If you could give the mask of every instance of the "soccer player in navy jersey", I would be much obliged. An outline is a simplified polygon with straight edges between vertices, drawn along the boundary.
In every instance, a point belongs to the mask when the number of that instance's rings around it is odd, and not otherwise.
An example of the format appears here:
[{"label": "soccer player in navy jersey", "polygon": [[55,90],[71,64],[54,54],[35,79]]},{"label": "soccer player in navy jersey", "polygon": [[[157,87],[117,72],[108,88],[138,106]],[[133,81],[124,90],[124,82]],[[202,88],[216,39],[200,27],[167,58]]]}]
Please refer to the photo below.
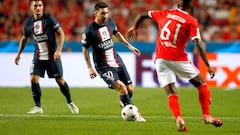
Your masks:
[{"label": "soccer player in navy jersey", "polygon": [[210,109],[211,95],[208,86],[203,79],[199,71],[188,59],[185,50],[186,45],[189,38],[193,41],[197,48],[201,57],[205,64],[212,79],[215,74],[215,72],[209,63],[204,50],[199,30],[198,21],[191,14],[193,10],[193,4],[192,0],[179,0],[178,9],[162,10],[151,10],[147,13],[139,14],[136,19],[132,27],[130,27],[126,35],[128,39],[132,39],[136,35],[136,31],[140,23],[145,19],[151,19],[157,23],[159,28],[158,37],[156,42],[155,59],[156,69],[161,87],[165,90],[168,96],[168,103],[170,110],[175,118],[178,130],[183,132],[187,131],[185,123],[182,117],[177,91],[175,84],[177,75],[181,79],[189,81],[198,89],[200,106],[201,105],[203,121],[207,124],[211,124],[219,128],[223,124],[220,119],[213,118],[210,114]]},{"label": "soccer player in navy jersey", "polygon": [[77,106],[72,101],[70,92],[69,87],[67,83],[63,77],[63,72],[61,60],[62,48],[64,41],[65,35],[63,30],[60,26],[56,19],[48,13],[44,13],[44,5],[43,0],[31,0],[30,6],[33,16],[29,17],[26,21],[24,29],[24,35],[20,38],[19,49],[17,55],[15,59],[15,64],[17,65],[19,64],[20,56],[24,49],[26,44],[29,37],[32,37],[35,42],[35,50],[30,71],[30,76],[32,94],[35,104],[35,106],[27,113],[32,114],[39,113],[43,113],[43,110],[41,106],[41,89],[39,83],[40,77],[44,77],[45,71],[47,72],[49,78],[55,78],[56,81],[62,93],[65,97],[67,101],[67,104],[73,114],[77,114],[79,111]]},{"label": "soccer player in navy jersey", "polygon": [[[95,11],[94,13],[95,17],[95,21],[88,25],[84,32],[82,36],[82,49],[83,53],[89,72],[90,78],[94,79],[97,75],[97,71],[101,77],[109,86],[109,87],[117,90],[120,96],[120,102],[122,105],[122,107],[132,103],[131,99],[134,89],[134,85],[133,87],[132,81],[124,64],[121,58],[118,54],[114,49],[114,43],[112,37],[114,34],[119,41],[120,41],[138,56],[141,54],[139,50],[131,45],[118,30],[116,24],[109,17],[109,13],[108,6],[105,2],[100,2],[95,5]],[[92,66],[90,58],[88,48],[92,48],[93,59],[95,68]],[[145,121],[145,119],[139,114],[136,121]]]}]

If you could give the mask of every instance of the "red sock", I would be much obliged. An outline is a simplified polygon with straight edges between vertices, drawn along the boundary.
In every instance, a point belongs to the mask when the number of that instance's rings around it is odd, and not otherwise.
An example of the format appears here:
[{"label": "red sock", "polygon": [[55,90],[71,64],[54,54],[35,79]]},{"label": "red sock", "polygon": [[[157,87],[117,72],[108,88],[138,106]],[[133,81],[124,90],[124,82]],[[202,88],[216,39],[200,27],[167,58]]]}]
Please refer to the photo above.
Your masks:
[{"label": "red sock", "polygon": [[199,101],[201,105],[202,113],[205,114],[209,115],[210,113],[210,106],[209,108],[211,101],[211,94],[209,90],[207,85],[205,84],[202,85],[198,87],[199,95]]},{"label": "red sock", "polygon": [[178,99],[178,96],[174,94],[173,95],[169,95],[168,98],[168,105],[173,115],[177,118],[179,116],[181,116],[180,107]]}]

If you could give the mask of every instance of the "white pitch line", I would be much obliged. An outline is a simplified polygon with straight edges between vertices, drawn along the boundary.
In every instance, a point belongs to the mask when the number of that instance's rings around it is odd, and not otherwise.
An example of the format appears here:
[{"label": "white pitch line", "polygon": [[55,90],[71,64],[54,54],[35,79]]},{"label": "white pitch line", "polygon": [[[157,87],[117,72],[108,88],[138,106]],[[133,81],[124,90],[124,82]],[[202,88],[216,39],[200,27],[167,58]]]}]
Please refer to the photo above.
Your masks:
[{"label": "white pitch line", "polygon": [[[35,117],[42,118],[40,117],[49,118],[102,118],[100,119],[109,118],[119,118],[122,116],[114,115],[105,116],[103,115],[52,115],[40,114],[32,115],[28,115],[22,114],[24,115],[16,114],[0,114],[0,117]],[[145,118],[152,119],[160,118],[161,119],[173,119],[173,117],[171,116],[144,116]],[[219,117],[219,118],[227,120],[240,120],[240,117]],[[199,119],[200,121],[201,117],[185,117],[183,118],[190,119]]]}]

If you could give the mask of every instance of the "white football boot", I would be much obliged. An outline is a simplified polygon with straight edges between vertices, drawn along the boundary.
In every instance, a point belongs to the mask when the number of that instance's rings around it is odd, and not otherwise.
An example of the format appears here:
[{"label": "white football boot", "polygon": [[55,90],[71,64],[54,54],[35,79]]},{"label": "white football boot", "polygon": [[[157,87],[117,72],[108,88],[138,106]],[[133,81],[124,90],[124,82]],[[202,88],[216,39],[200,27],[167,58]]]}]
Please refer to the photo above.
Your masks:
[{"label": "white football boot", "polygon": [[43,113],[43,109],[40,107],[36,106],[32,108],[31,108],[29,112],[26,113],[31,114],[41,113],[42,114]]},{"label": "white football boot", "polygon": [[79,110],[77,106],[72,102],[68,104],[69,109],[70,109],[73,114],[78,114],[79,112]]}]

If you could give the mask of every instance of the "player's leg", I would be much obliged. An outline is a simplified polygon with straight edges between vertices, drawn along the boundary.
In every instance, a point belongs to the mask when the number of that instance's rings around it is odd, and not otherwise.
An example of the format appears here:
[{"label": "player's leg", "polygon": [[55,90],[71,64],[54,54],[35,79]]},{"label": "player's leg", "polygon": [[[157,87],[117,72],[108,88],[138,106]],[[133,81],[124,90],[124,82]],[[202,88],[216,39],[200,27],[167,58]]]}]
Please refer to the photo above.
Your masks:
[{"label": "player's leg", "polygon": [[27,113],[32,114],[39,113],[43,113],[43,111],[41,107],[41,89],[39,83],[40,76],[43,77],[44,77],[44,69],[40,63],[32,63],[32,68],[31,66],[30,72],[31,76],[30,77],[31,87],[32,95],[35,105],[35,107],[31,108],[31,110]]},{"label": "player's leg", "polygon": [[203,116],[202,116],[205,123],[207,124],[211,124],[217,127],[219,127],[224,123],[219,119],[213,118],[210,114],[210,108],[211,98],[211,94],[209,89],[207,85],[204,81],[200,74],[197,75],[197,76],[190,80],[190,81],[198,90],[199,96],[199,100],[201,107]]},{"label": "player's leg", "polygon": [[170,62],[165,60],[159,59],[157,59],[155,63],[158,79],[159,82],[162,88],[164,88],[164,89],[168,96],[168,104],[169,108],[172,113],[173,116],[175,117],[178,130],[179,131],[183,131],[183,132],[187,131],[187,129],[184,121],[182,117],[181,110],[178,97],[177,90],[175,84],[176,80],[176,76],[174,72],[167,66],[169,63]]},{"label": "player's leg", "polygon": [[127,88],[125,84],[120,80],[118,73],[118,69],[116,68],[104,68],[106,69],[97,70],[98,73],[104,81],[106,83],[107,83],[109,88],[114,89],[118,92],[120,96],[120,100],[124,105],[124,106],[128,104],[132,104],[132,102],[128,94]]},{"label": "player's leg", "polygon": [[[122,81],[119,80],[115,81],[112,85],[112,87],[118,91],[120,96],[120,101],[123,105],[124,106],[128,105],[129,104],[133,104],[130,97],[129,96],[128,91],[126,86]],[[142,116],[140,112],[138,112],[138,114],[136,116],[136,121],[139,122],[144,122],[146,121]]]},{"label": "player's leg", "polygon": [[[119,79],[126,85],[129,97],[132,98],[134,90],[134,85],[133,87],[132,81],[128,72],[124,64],[118,72]],[[124,105],[120,100],[120,107],[124,107]]]},{"label": "player's leg", "polygon": [[50,65],[47,69],[47,73],[50,79],[51,78],[55,78],[56,81],[59,87],[61,92],[64,96],[65,97],[69,108],[70,108],[71,112],[75,114],[79,113],[78,107],[73,103],[71,96],[69,87],[66,81],[64,80],[63,73],[62,65],[61,60],[57,60],[59,61],[51,61],[49,65]]},{"label": "player's leg", "polygon": [[134,88],[133,84],[129,84],[127,85],[126,85],[129,97],[132,98],[134,92]]},{"label": "player's leg", "polygon": [[71,103],[72,101],[69,87],[67,83],[64,79],[65,78],[61,77],[59,78],[55,78],[56,81],[60,89],[61,93],[65,96],[67,103]]},{"label": "player's leg", "polygon": [[198,89],[199,97],[199,101],[201,106],[203,117],[204,122],[208,124],[211,124],[217,127],[219,127],[223,124],[221,120],[213,118],[214,117],[210,116],[210,111],[211,95],[210,91],[207,85],[204,81],[197,68],[190,62],[175,62],[176,72],[178,76],[179,77],[184,80],[188,80]]},{"label": "player's leg", "polygon": [[[128,96],[129,94],[130,100],[132,98],[134,89],[133,84],[129,84],[127,85],[126,85],[128,92]],[[119,104],[122,109],[124,106],[124,105],[120,99],[120,103]]]},{"label": "player's leg", "polygon": [[[132,98],[134,90],[134,85],[133,87],[132,81],[128,72],[124,64],[119,71],[118,74],[119,78],[125,85],[126,86],[128,95],[130,99]],[[141,111],[139,111],[136,117],[136,121],[139,122],[144,122],[146,121],[142,116],[140,112]],[[122,107],[123,109],[124,105],[122,102],[123,101],[120,101],[120,107]]]},{"label": "player's leg", "polygon": [[200,74],[198,75],[189,81],[193,84],[191,85],[195,86],[198,90],[199,96],[199,100],[201,107],[202,111],[202,115],[203,114],[209,115],[210,113],[210,106],[209,108],[211,101],[211,96],[210,92],[206,83],[204,83],[204,82]]},{"label": "player's leg", "polygon": [[178,97],[177,90],[175,86],[175,83],[171,83],[167,85],[164,88],[164,89],[168,96],[168,105],[174,117],[177,118],[179,116],[181,116],[180,104],[179,103]]},{"label": "player's leg", "polygon": [[123,104],[125,106],[129,104],[132,104],[131,98],[129,97],[126,85],[122,82],[122,81],[118,80],[114,82],[110,85],[117,91],[118,91],[118,92],[120,96],[120,100]]},{"label": "player's leg", "polygon": [[67,103],[68,106],[70,110],[73,114],[77,114],[79,113],[79,109],[78,108],[73,102],[71,98],[70,90],[68,85],[66,81],[65,81],[63,77],[59,77],[61,78],[55,78],[58,85],[60,89],[62,94],[65,96]]},{"label": "player's leg", "polygon": [[187,130],[186,125],[183,118],[182,117],[179,101],[176,86],[175,88],[175,83],[169,83],[171,84],[167,84],[164,88],[164,89],[166,92],[168,96],[168,105],[173,115],[176,119],[176,123],[178,130],[178,131],[182,132],[186,132]]},{"label": "player's leg", "polygon": [[129,97],[131,98],[133,95],[134,89],[134,85],[133,87],[132,81],[125,65],[123,63],[123,65],[118,73],[119,79],[126,85]]},{"label": "player's leg", "polygon": [[63,77],[63,72],[61,60],[57,60],[59,61],[50,61],[48,67],[46,68],[47,72],[49,78],[55,78],[56,81],[62,93],[65,97],[67,101],[67,103],[73,102],[72,101],[69,88],[68,84],[66,83]]}]

